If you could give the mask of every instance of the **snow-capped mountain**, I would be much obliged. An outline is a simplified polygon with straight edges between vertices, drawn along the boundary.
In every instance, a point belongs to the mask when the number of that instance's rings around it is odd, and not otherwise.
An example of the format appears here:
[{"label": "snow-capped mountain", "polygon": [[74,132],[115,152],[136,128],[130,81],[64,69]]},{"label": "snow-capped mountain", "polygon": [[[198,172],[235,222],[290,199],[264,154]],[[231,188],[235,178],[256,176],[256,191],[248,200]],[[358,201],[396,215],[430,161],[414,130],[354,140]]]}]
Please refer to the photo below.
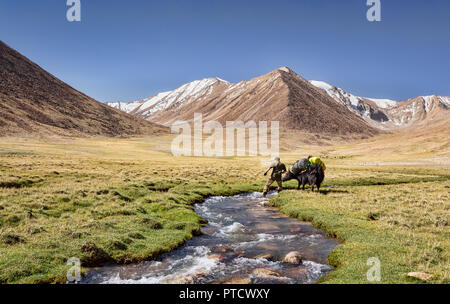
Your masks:
[{"label": "snow-capped mountain", "polygon": [[430,96],[422,96],[402,101],[396,101],[388,99],[380,99],[356,96],[340,88],[334,86],[322,81],[309,81],[315,86],[323,90],[331,97],[338,102],[346,106],[351,111],[358,114],[372,125],[383,129],[408,126],[426,121],[433,118],[441,112],[445,112],[445,114],[449,114],[446,110],[450,110],[450,97],[446,97],[434,95]]},{"label": "snow-capped mountain", "polygon": [[359,116],[351,112],[287,67],[283,67],[269,73],[250,80],[233,84],[217,78],[206,79],[189,83],[173,91],[158,94],[148,99],[126,104],[118,103],[110,103],[110,105],[125,110],[132,114],[143,117],[151,121],[168,126],[178,120],[191,121],[196,113],[202,113],[204,121],[216,120],[223,124],[227,121],[279,121],[282,128],[312,132],[345,135],[349,134],[365,136],[377,134],[378,130],[371,127]]},{"label": "snow-capped mountain", "polygon": [[[390,129],[408,126],[428,121],[441,113],[448,114],[450,107],[450,97],[434,96],[422,96],[403,101],[398,101],[357,96],[337,87],[322,81],[307,81],[287,67],[282,67],[268,74],[250,80],[237,83],[231,83],[218,78],[208,78],[188,83],[174,90],[157,94],[149,98],[128,103],[122,102],[109,102],[110,106],[157,123],[168,125],[177,120],[191,120],[194,112],[202,112],[206,120],[270,120],[274,119],[278,120],[290,128],[300,128],[313,130],[328,129],[333,130],[327,123],[323,125],[315,121],[310,121],[307,115],[323,116],[324,121],[333,120],[339,112],[341,117],[351,118],[354,122],[345,122],[349,126],[357,125],[369,133],[374,133],[362,127],[358,119],[372,127],[379,129]],[[346,132],[356,132],[352,126],[348,128],[337,120],[334,130],[342,129]],[[353,115],[349,116],[338,107],[330,106],[328,99],[348,110]]]},{"label": "snow-capped mountain", "polygon": [[149,98],[137,101],[129,102],[109,102],[108,105],[134,115],[147,118],[160,112],[168,110],[175,110],[182,105],[184,106],[199,99],[212,94],[218,89],[227,89],[231,84],[219,78],[206,78],[206,79],[194,81],[186,84],[172,91],[159,93]]},{"label": "snow-capped mountain", "polygon": [[310,81],[311,84],[323,90],[331,97],[336,101],[344,105],[351,111],[358,114],[371,124],[373,120],[374,121],[379,122],[385,122],[390,119],[380,109],[384,109],[390,107],[395,106],[396,102],[391,100],[385,99],[372,99],[356,96],[340,88],[334,86],[322,81],[316,81],[312,80],[314,81]]},{"label": "snow-capped mountain", "polygon": [[440,115],[450,113],[450,97],[432,95],[430,96],[422,96],[399,102],[396,107],[390,108],[386,111],[392,122],[397,126],[408,126],[417,124],[428,121],[435,118]]}]

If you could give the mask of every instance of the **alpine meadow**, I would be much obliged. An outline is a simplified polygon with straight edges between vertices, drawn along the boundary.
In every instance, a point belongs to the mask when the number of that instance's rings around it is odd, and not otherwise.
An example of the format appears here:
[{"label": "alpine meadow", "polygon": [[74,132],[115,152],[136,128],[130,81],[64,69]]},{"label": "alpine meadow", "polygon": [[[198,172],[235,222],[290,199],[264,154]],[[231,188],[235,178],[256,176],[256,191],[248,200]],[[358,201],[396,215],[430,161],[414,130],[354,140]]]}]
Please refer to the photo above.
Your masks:
[{"label": "alpine meadow", "polygon": [[383,294],[383,284],[405,284],[409,290],[400,289],[403,298],[432,287],[445,288],[450,284],[450,65],[449,1],[366,0],[266,1],[81,1],[2,1],[0,10],[0,287],[36,297],[35,288],[29,294],[10,285],[46,284],[45,288],[86,297],[82,285],[110,284],[97,296],[136,295],[114,285],[143,284],[146,296],[162,295],[166,301],[256,300],[280,303],[278,296],[313,294],[357,298],[350,292],[330,291],[338,284],[379,285],[368,294]]}]

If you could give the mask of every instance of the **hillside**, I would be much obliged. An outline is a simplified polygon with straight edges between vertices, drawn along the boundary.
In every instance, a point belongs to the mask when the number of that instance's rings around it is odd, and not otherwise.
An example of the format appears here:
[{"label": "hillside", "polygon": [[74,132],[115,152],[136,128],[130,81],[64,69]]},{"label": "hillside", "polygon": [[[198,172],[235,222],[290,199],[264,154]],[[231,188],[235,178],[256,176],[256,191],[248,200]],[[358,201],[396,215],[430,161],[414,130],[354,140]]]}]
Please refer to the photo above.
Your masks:
[{"label": "hillside", "polygon": [[230,87],[230,83],[227,82],[218,78],[209,78],[201,80],[195,81],[184,85],[172,91],[159,93],[152,97],[141,100],[130,102],[112,102],[106,103],[111,107],[116,108],[136,116],[147,118],[158,112],[179,107],[179,106],[186,105],[199,99],[211,97],[214,93],[221,92]]},{"label": "hillside", "polygon": [[162,133],[166,132],[166,128],[135,117],[96,101],[71,87],[47,72],[5,44],[0,41],[0,99],[2,106],[0,110],[0,136],[28,136],[32,135],[47,136],[89,136],[93,135],[110,136],[127,136]]}]

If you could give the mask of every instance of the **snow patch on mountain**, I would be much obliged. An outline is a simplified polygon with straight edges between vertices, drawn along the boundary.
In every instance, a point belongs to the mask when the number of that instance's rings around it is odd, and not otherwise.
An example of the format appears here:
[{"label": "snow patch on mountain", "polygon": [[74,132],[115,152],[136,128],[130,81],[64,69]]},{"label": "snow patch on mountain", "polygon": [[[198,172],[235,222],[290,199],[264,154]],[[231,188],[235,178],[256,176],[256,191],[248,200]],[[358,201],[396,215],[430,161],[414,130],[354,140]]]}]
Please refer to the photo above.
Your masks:
[{"label": "snow patch on mountain", "polygon": [[325,82],[313,80],[309,82],[314,86],[319,88],[323,90],[331,97],[335,100],[347,106],[350,104],[355,110],[356,110],[359,104],[360,98],[360,97],[351,94],[340,88],[331,85]]},{"label": "snow patch on mountain", "polygon": [[330,91],[334,89],[332,88],[336,88],[335,87],[327,83],[322,81],[317,81],[314,80],[310,81],[311,84],[326,91]]},{"label": "snow patch on mountain", "polygon": [[450,107],[450,97],[447,97],[439,96],[439,101],[443,104],[448,107]]},{"label": "snow patch on mountain", "polygon": [[430,96],[423,96],[424,101],[425,105],[425,110],[427,113],[431,111],[432,103],[432,99],[437,96],[432,95]]},{"label": "snow patch on mountain", "polygon": [[209,79],[198,80],[184,85],[173,91],[164,93],[164,96],[157,96],[157,100],[151,100],[149,106],[142,107],[142,109],[149,109],[141,114],[145,116],[153,114],[153,113],[170,108],[170,107],[179,105],[185,103],[188,99],[191,101],[203,95],[207,94],[211,94],[213,89],[213,85],[222,80],[215,78],[207,78]]},{"label": "snow patch on mountain", "polygon": [[109,106],[123,111],[129,113],[133,111],[141,105],[139,102],[110,102],[106,104],[109,105]]},{"label": "snow patch on mountain", "polygon": [[343,98],[348,99],[353,106],[356,107],[358,106],[360,101],[364,99],[370,100],[374,102],[378,107],[383,108],[393,107],[397,105],[396,101],[388,99],[380,99],[356,96],[340,88],[334,86],[322,81],[317,81],[313,80],[309,82],[315,86],[327,92],[329,96],[342,103]]},{"label": "snow patch on mountain", "polygon": [[367,98],[368,97],[364,98],[372,101],[375,102],[378,107],[383,108],[395,107],[398,103],[398,102],[393,100],[387,99],[383,99]]},{"label": "snow patch on mountain", "polygon": [[142,100],[125,103],[123,102],[115,102],[107,103],[109,106],[114,107],[129,113],[133,112],[138,115],[146,117],[160,111],[176,108],[183,104],[195,101],[198,98],[204,95],[208,95],[212,93],[215,86],[221,83],[228,85],[231,83],[219,78],[205,78],[207,79],[198,80],[188,83],[172,91],[163,92]]}]

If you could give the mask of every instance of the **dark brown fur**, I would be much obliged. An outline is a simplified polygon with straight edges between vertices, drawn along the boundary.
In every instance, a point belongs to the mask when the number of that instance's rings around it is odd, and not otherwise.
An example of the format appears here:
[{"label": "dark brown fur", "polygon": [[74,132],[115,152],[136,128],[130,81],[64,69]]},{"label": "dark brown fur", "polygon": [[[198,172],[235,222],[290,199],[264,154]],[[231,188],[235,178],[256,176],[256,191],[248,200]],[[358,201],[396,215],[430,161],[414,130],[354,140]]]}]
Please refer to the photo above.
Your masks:
[{"label": "dark brown fur", "polygon": [[282,180],[284,182],[294,179],[297,179],[298,183],[297,189],[300,189],[300,186],[302,186],[302,189],[305,190],[305,185],[308,184],[311,186],[311,191],[314,191],[314,187],[317,186],[317,192],[319,192],[321,184],[324,179],[324,175],[322,169],[319,165],[311,165],[307,170],[297,175],[296,175],[289,170],[285,175]]}]

